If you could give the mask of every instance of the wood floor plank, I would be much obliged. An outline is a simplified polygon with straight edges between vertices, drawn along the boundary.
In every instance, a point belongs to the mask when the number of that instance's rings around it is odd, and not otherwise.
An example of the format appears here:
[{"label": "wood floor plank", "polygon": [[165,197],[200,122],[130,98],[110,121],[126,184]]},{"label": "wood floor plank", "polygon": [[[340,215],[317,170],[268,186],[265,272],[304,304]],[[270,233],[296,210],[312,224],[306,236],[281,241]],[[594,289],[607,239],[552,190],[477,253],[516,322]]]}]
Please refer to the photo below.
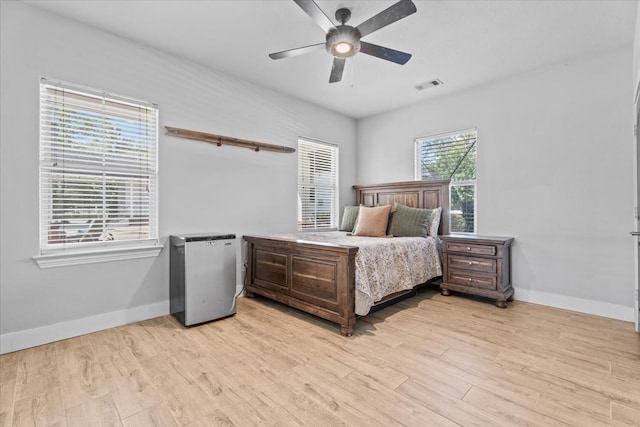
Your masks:
[{"label": "wood floor plank", "polygon": [[529,382],[523,381],[517,381],[525,378],[514,372],[506,370],[489,359],[484,357],[474,357],[452,347],[443,357],[438,363],[447,363],[453,368],[451,371],[453,376],[463,379],[476,387],[482,387],[487,391],[496,394],[506,400],[512,401],[524,406],[533,406],[540,395],[540,391],[530,386]]},{"label": "wood floor plank", "polygon": [[202,418],[188,424],[188,427],[208,427],[212,426],[231,427],[237,426],[240,427],[246,425],[253,425],[251,424],[247,424],[240,413],[232,412],[228,413],[220,409],[216,409],[211,412]]},{"label": "wood floor plank", "polygon": [[610,399],[625,403],[633,406],[640,405],[640,384],[632,378],[619,378],[611,375],[594,372],[586,375],[582,369],[569,366],[563,366],[561,372],[556,372],[555,374],[565,379]]},{"label": "wood floor plank", "polygon": [[458,372],[455,367],[439,362],[439,360],[433,357],[411,351],[404,351],[404,346],[397,349],[379,353],[380,360],[393,360],[395,369],[406,375],[408,379],[416,380],[428,384],[442,392],[448,395],[459,399],[463,397],[473,384],[458,377]]},{"label": "wood floor plank", "polygon": [[[425,325],[421,318],[421,314],[418,313],[407,319],[406,323],[401,320],[397,321],[389,321],[388,318],[377,318],[374,322],[364,317],[363,322],[367,322],[374,327],[379,323],[383,322],[385,327],[375,331],[376,338],[383,340],[389,347],[396,348],[401,346],[405,348],[411,347],[422,353],[429,353],[435,355],[440,355],[448,349],[449,345],[431,332]],[[408,312],[406,316],[411,316]]]},{"label": "wood floor plank", "polygon": [[123,419],[123,427],[156,427],[160,426],[167,427],[176,427],[180,426],[173,417],[168,407],[163,404],[159,404],[144,410],[138,413]]},{"label": "wood floor plank", "polygon": [[13,422],[13,426],[66,426],[65,400],[60,386],[49,388],[42,388],[38,393],[16,400],[14,409]]},{"label": "wood floor plank", "polygon": [[412,399],[444,417],[462,426],[496,426],[511,427],[512,423],[496,416],[464,401],[453,397],[440,391],[440,387],[437,386],[433,387],[427,384],[411,378],[399,387],[396,391],[403,395]]},{"label": "wood floor plank", "polygon": [[155,337],[148,332],[141,323],[135,323],[117,328],[116,330],[121,336],[126,346],[137,359],[142,360],[156,356],[164,351],[164,344],[158,342]]},{"label": "wood floor plank", "polygon": [[342,337],[335,324],[263,298],[239,298],[236,316],[187,328],[169,315],[0,356],[0,426],[55,426],[98,425],[149,426],[245,426],[388,425],[497,426],[528,425],[615,426],[640,424],[640,337],[629,323],[515,301],[506,310],[495,307],[491,301],[475,298],[421,294],[358,319],[352,337]]},{"label": "wood floor plank", "polygon": [[47,345],[28,349],[20,352],[23,357],[18,363],[16,375],[15,392],[15,402],[39,395],[55,389],[61,392],[61,383],[60,374],[58,369],[56,351],[54,345]]},{"label": "wood floor plank", "polygon": [[193,342],[190,338],[193,333],[192,329],[185,329],[173,318],[166,316],[162,317],[146,320],[139,323],[147,333],[153,337],[158,344],[159,342],[165,351],[173,351],[183,349],[187,350],[193,346]]},{"label": "wood floor plank", "polygon": [[64,364],[64,368],[59,370],[59,376],[64,396],[66,407],[75,406],[86,401],[108,394],[110,391],[109,384],[95,355],[85,352],[85,346],[79,346],[70,350],[68,354],[72,354]]},{"label": "wood floor plank", "polygon": [[112,328],[96,332],[88,335],[91,345],[97,357],[100,359],[104,357],[108,358],[112,354],[123,350],[126,348],[126,344],[120,331],[122,327],[120,328]]},{"label": "wood floor plank", "polygon": [[588,426],[600,426],[621,427],[627,424],[611,418],[611,411],[609,408],[611,402],[607,402],[607,411],[603,411],[598,407],[591,406],[586,404],[578,404],[577,399],[566,396],[558,397],[552,394],[544,394],[538,401],[534,409],[537,412],[543,414],[553,414],[553,417],[569,425]]},{"label": "wood floor plank", "polygon": [[66,415],[67,427],[73,427],[95,426],[98,427],[111,427],[122,426],[120,415],[110,395],[106,395],[98,398],[85,401],[73,407],[67,408]]},{"label": "wood floor plank", "polygon": [[109,358],[103,358],[100,363],[100,367],[105,376],[108,386],[110,395],[120,415],[123,419],[128,417],[162,402],[162,397],[140,365],[135,357],[129,351],[123,350],[112,353]]},{"label": "wood floor plank", "polygon": [[[92,345],[88,344],[77,345],[61,350],[56,350],[57,360],[57,368],[61,371],[73,371],[78,369],[78,367],[85,367],[90,364],[94,364],[98,361]],[[60,342],[58,342],[56,347],[60,347]]]},{"label": "wood floor plank", "polygon": [[556,415],[552,413],[546,415],[507,399],[503,397],[478,387],[473,386],[463,399],[463,401],[467,402],[502,419],[506,422],[516,425],[564,426],[571,426],[571,423],[566,423],[559,419],[553,417]]},{"label": "wood floor plank", "polygon": [[586,413],[594,413],[598,415],[607,416],[610,412],[609,406],[610,402],[610,397],[593,390],[590,386],[586,387],[571,380],[566,378],[560,373],[554,370],[550,370],[531,368],[525,368],[521,371],[523,378],[527,385],[540,392],[541,397],[551,400],[565,407],[574,407],[579,408]]},{"label": "wood floor plank", "polygon": [[17,376],[18,365],[24,356],[23,352],[16,352],[3,355],[0,358],[0,384],[8,381],[16,380]]},{"label": "wood floor plank", "polygon": [[614,362],[612,363],[611,374],[617,378],[626,379],[632,379],[636,381],[640,382],[640,359],[635,363],[624,363]]},{"label": "wood floor plank", "polygon": [[[248,420],[239,425],[277,425],[283,416],[289,418],[286,410],[282,409],[278,403],[265,393],[247,385],[251,383],[242,375],[237,374],[244,370],[244,362],[237,358],[237,354],[228,354],[226,359],[215,360],[206,358],[198,358],[193,353],[181,352],[177,356],[182,362],[185,368],[198,384],[206,396],[210,407],[225,408],[228,414],[242,413],[242,418]],[[234,414],[229,417],[235,423],[240,422]],[[204,416],[204,420],[208,419],[209,414]],[[290,425],[297,425],[296,421]],[[200,422],[202,417],[196,423]]]},{"label": "wood floor plank", "polygon": [[15,386],[16,382],[15,377],[14,379],[5,381],[0,383],[0,426],[11,426],[13,419],[13,414],[15,398]]},{"label": "wood floor plank", "polygon": [[380,427],[387,425],[363,412],[361,406],[361,402],[351,393],[341,387],[329,378],[322,374],[323,371],[314,365],[297,366],[285,375],[284,381],[292,387],[294,387],[316,403],[332,413],[343,423],[348,426],[367,425],[373,427],[379,426]]},{"label": "wood floor plank", "polygon": [[615,402],[612,402],[611,415],[612,420],[621,424],[622,425],[640,425],[640,407],[633,407],[613,401]]},{"label": "wood floor plank", "polygon": [[144,360],[143,367],[150,375],[152,382],[162,397],[163,401],[179,425],[186,425],[207,414],[207,401],[203,392],[178,359],[167,353],[162,353]]},{"label": "wood floor plank", "polygon": [[420,426],[457,426],[458,424],[393,390],[384,390],[383,386],[367,377],[354,372],[337,383],[355,396],[367,408],[366,412],[376,418],[376,414],[387,417],[393,425]]},{"label": "wood floor plank", "polygon": [[597,357],[603,360],[607,360],[613,363],[636,365],[636,364],[640,363],[640,359],[638,357],[638,353],[640,350],[640,334],[630,331],[629,333],[635,341],[635,345],[630,344],[624,348],[617,348],[616,344],[613,343],[609,345],[594,343],[586,343],[583,341],[573,341],[571,346],[569,348],[574,351],[580,353],[584,353],[592,357]]}]

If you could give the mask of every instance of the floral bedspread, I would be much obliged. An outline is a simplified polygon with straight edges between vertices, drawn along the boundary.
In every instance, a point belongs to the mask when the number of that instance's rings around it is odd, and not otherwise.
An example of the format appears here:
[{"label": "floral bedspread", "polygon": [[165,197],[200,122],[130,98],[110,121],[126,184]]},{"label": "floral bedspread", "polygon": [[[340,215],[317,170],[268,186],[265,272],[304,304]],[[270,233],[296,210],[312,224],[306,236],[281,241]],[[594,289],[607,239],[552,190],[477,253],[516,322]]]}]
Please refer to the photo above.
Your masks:
[{"label": "floral bedspread", "polygon": [[280,235],[275,237],[293,238],[303,240],[359,247],[355,260],[356,267],[355,278],[356,284],[355,311],[359,316],[368,314],[372,305],[386,296],[399,291],[411,289],[416,285],[438,276],[442,276],[442,269],[440,251],[440,239],[432,237],[401,237],[385,238],[350,236],[346,232],[331,231],[327,232],[302,232],[295,235]]}]

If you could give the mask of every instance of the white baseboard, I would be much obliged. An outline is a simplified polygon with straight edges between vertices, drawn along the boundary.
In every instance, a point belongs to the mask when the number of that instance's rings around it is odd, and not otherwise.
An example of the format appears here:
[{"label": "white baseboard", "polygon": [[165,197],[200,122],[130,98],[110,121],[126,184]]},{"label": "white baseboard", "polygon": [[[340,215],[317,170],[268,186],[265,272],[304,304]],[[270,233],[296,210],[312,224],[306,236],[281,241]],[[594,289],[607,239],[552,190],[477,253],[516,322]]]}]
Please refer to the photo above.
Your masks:
[{"label": "white baseboard", "polygon": [[514,296],[516,300],[584,313],[604,317],[631,322],[634,322],[634,306],[625,306],[603,302],[561,295],[529,290],[517,289]]},{"label": "white baseboard", "polygon": [[0,354],[8,353],[94,332],[135,322],[169,314],[169,300],[161,302],[102,314],[84,318],[61,322],[54,324],[0,335]]},{"label": "white baseboard", "polygon": [[[72,320],[36,328],[0,335],[0,354],[8,353],[90,333],[135,322],[169,314],[169,300],[161,302],[102,314],[85,318]],[[528,290],[517,289],[515,296],[516,300],[610,318],[631,322],[634,322],[634,307],[630,307],[608,303],[560,295]]]}]

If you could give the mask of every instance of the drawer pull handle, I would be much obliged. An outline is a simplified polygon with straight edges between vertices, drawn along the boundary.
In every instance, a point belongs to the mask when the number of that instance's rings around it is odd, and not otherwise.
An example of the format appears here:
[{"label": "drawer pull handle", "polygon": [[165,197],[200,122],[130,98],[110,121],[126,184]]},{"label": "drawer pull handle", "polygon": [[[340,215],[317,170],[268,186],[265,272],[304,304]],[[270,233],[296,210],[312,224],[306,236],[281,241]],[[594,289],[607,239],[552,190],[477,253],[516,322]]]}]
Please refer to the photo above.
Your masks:
[{"label": "drawer pull handle", "polygon": [[474,263],[471,261],[468,262],[469,265],[473,265]]},{"label": "drawer pull handle", "polygon": [[467,250],[470,251],[471,249],[471,247],[467,247]]},{"label": "drawer pull handle", "polygon": [[468,281],[471,282],[472,282],[472,278],[469,278]]}]

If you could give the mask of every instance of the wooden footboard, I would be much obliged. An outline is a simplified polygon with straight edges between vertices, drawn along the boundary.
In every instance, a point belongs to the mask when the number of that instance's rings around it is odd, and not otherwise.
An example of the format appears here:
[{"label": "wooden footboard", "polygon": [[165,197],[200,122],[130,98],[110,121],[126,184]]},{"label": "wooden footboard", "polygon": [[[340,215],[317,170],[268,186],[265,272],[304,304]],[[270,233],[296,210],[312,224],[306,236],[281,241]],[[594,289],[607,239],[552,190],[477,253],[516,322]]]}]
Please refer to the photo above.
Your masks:
[{"label": "wooden footboard", "polygon": [[244,236],[247,245],[247,255],[248,259],[245,286],[248,296],[253,293],[261,295],[325,319],[340,324],[342,335],[351,336],[355,322],[355,256],[359,248],[294,240],[285,240],[266,237]]}]

